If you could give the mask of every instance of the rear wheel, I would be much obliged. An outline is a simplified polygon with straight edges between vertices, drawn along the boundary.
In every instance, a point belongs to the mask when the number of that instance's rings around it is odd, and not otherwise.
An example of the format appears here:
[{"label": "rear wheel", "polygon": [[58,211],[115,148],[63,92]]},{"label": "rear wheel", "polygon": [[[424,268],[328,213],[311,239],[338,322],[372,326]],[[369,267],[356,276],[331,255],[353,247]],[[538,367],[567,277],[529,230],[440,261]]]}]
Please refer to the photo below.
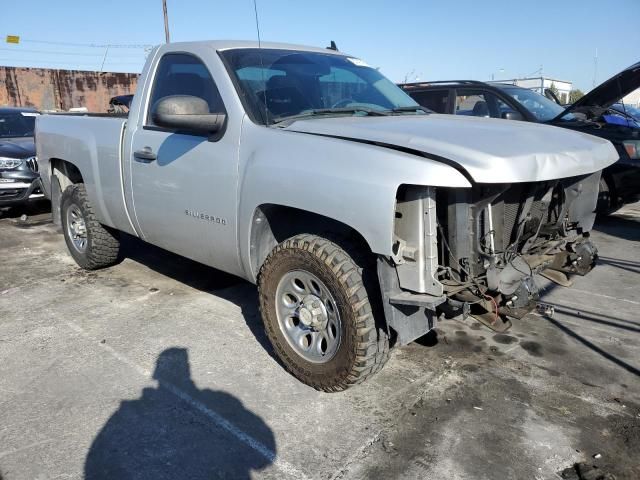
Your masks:
[{"label": "rear wheel", "polygon": [[117,232],[100,224],[95,215],[86,194],[84,184],[75,184],[67,187],[62,195],[60,211],[64,238],[70,253],[78,265],[85,269],[93,270],[110,266],[116,263],[118,259],[120,243]]},{"label": "rear wheel", "polygon": [[381,328],[376,327],[369,296],[363,280],[363,269],[338,245],[316,235],[298,235],[287,240],[277,246],[264,262],[258,278],[261,311],[267,334],[277,355],[287,370],[304,383],[317,389],[330,392],[343,390],[366,379],[381,369],[388,358],[389,344],[387,333]]}]

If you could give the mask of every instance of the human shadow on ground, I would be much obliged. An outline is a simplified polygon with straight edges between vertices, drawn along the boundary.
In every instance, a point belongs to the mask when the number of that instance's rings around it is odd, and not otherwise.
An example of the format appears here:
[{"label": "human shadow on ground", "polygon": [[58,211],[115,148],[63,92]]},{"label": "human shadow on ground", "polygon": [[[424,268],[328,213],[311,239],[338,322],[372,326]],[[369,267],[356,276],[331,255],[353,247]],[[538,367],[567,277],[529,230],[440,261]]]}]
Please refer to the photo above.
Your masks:
[{"label": "human shadow on ground", "polygon": [[168,479],[204,479],[221,478],[250,479],[250,472],[267,468],[275,459],[276,445],[273,432],[261,418],[244,407],[240,400],[226,392],[198,388],[191,378],[187,349],[170,347],[159,355],[153,377],[158,383],[157,388],[145,388],[139,399],[123,401],[95,438],[86,457],[84,472],[87,480]]}]

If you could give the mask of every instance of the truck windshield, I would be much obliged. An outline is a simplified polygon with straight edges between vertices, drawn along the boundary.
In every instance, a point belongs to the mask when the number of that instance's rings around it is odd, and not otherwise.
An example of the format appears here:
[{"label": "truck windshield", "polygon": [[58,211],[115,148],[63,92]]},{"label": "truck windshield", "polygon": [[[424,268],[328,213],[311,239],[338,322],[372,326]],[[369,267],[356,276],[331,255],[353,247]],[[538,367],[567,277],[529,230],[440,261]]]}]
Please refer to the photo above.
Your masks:
[{"label": "truck windshield", "polygon": [[[562,113],[566,109],[542,95],[529,89],[517,87],[498,86],[505,92],[518,102],[535,116],[538,121],[543,122],[550,121]],[[573,119],[573,115],[569,114],[563,118],[566,120]]]},{"label": "truck windshield", "polygon": [[25,137],[34,136],[35,118],[36,114],[28,112],[29,113],[14,113],[6,114],[0,113],[0,138]]},{"label": "truck windshield", "polygon": [[221,54],[235,83],[239,94],[248,113],[255,122],[269,125],[294,117],[310,117],[316,115],[373,115],[396,114],[421,114],[425,111],[402,90],[375,69],[368,66],[361,60],[346,56],[327,53],[273,49],[261,49],[252,48],[225,50]]}]

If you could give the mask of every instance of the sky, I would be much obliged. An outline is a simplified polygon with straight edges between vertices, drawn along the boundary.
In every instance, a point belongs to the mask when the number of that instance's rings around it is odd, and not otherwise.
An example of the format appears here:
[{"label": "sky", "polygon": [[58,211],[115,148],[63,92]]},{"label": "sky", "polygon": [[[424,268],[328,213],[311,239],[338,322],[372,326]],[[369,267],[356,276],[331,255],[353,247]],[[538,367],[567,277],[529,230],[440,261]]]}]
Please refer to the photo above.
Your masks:
[{"label": "sky", "polygon": [[[542,75],[573,82],[574,87],[586,91],[619,71],[640,60],[640,0],[527,0],[462,0],[452,1],[430,0],[256,0],[262,40],[327,47],[333,39],[340,50],[363,59],[395,82],[458,79],[488,80]],[[145,46],[165,42],[161,0],[31,0],[19,2],[3,1],[0,19],[0,65],[139,72],[145,60]],[[218,39],[257,39],[253,0],[167,0],[171,41]],[[6,35],[19,35],[21,39],[18,45],[4,43]]]}]

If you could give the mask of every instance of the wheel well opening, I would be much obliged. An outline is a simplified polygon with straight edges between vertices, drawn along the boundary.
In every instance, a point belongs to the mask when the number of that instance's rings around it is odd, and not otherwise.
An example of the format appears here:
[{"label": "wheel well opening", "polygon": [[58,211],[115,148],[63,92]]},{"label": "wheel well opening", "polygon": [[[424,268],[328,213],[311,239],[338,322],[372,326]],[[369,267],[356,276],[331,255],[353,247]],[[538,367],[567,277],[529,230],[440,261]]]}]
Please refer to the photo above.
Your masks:
[{"label": "wheel well opening", "polygon": [[379,282],[377,272],[377,258],[364,237],[355,229],[337,220],[315,213],[291,207],[271,204],[263,204],[255,210],[251,230],[251,267],[256,277],[263,262],[276,245],[289,238],[299,234],[311,234],[325,238],[339,245],[362,269],[361,275],[367,292],[377,328],[390,334],[390,344],[395,343],[396,333],[389,329],[385,319]]},{"label": "wheel well opening", "polygon": [[78,183],[83,183],[83,178],[79,169],[73,164],[65,160],[59,159],[51,159],[51,175],[56,177],[60,184],[61,191],[63,191],[69,186]]},{"label": "wheel well opening", "polygon": [[71,185],[79,183],[83,183],[83,178],[78,168],[70,162],[60,159],[55,158],[50,160],[50,169],[51,175],[50,190],[50,196],[52,208],[52,216],[54,225],[61,226],[61,216],[60,205],[62,193],[65,189]]},{"label": "wheel well opening", "polygon": [[330,240],[338,244],[354,258],[365,255],[371,256],[372,252],[367,241],[360,233],[351,227],[337,220],[322,215],[292,207],[270,204],[264,204],[255,209],[251,227],[251,265],[254,275],[256,275],[265,259],[277,244],[295,235],[305,233],[317,235]]}]

